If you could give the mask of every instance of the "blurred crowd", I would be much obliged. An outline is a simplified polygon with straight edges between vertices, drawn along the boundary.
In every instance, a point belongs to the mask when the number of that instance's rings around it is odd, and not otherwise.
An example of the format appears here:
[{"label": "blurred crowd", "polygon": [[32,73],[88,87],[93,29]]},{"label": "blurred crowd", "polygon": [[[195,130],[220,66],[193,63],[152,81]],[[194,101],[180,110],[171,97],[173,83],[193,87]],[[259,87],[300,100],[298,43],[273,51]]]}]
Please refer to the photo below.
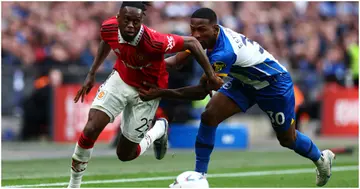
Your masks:
[{"label": "blurred crowd", "polygon": [[96,52],[99,39],[99,28],[102,21],[116,13],[120,4],[115,2],[107,2],[101,3],[89,2],[2,2],[2,51],[6,53],[2,58],[4,64],[22,64],[29,66],[42,63],[48,66],[59,64],[77,64],[90,66],[92,62],[92,57]]},{"label": "blurred crowd", "polygon": [[[249,38],[256,41],[276,57],[293,74],[295,82],[307,99],[315,99],[319,88],[325,81],[334,81],[342,85],[351,86],[358,83],[359,45],[358,2],[309,2],[305,1],[287,2],[228,2],[224,1],[212,2],[165,2],[155,1],[146,12],[145,24],[159,32],[189,35],[189,16],[197,9],[201,7],[210,7],[217,13],[219,23],[245,35]],[[2,65],[20,66],[24,69],[33,68],[44,70],[45,75],[55,68],[61,68],[75,65],[86,68],[90,67],[95,56],[100,39],[99,31],[102,21],[116,15],[122,2],[2,2]],[[201,68],[191,60],[191,64],[178,71],[171,71],[169,83],[171,88],[195,83],[201,74]],[[111,53],[99,70],[106,72],[111,70],[116,57]],[[183,112],[188,112],[186,107]]]},{"label": "blurred crowd", "polygon": [[[189,17],[193,11],[200,7],[210,7],[216,11],[220,24],[235,30],[258,42],[275,56],[283,64],[291,70],[299,70],[307,78],[302,78],[304,88],[314,87],[319,75],[331,75],[341,80],[346,74],[346,69],[351,67],[351,48],[358,45],[358,2],[308,2],[304,1],[290,2],[161,2],[157,1],[147,10],[146,24],[159,31],[185,35],[189,35]],[[46,67],[74,64],[90,66],[96,53],[99,40],[99,28],[102,21],[116,14],[122,2],[2,2],[2,64],[19,64],[27,66],[38,65]],[[100,70],[111,70],[115,57],[112,53]]]}]

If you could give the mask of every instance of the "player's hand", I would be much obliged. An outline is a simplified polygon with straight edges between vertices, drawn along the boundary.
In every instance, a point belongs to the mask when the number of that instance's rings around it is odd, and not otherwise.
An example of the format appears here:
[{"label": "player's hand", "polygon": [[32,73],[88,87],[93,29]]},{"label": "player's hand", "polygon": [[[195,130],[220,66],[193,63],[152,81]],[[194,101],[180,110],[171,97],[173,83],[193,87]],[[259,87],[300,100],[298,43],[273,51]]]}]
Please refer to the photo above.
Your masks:
[{"label": "player's hand", "polygon": [[204,87],[206,91],[210,96],[211,98],[212,96],[212,91],[209,87],[209,84],[207,76],[206,76],[204,73],[200,79],[200,84]]},{"label": "player's hand", "polygon": [[[200,79],[200,84],[203,85],[207,92],[210,96],[211,98],[212,96],[212,90],[216,90],[219,88],[216,89],[214,89],[210,84],[210,82],[205,74],[204,73]],[[224,82],[223,81],[221,78],[221,77],[216,76],[218,81],[218,79],[220,80],[222,80],[218,82],[222,84],[220,86],[219,89],[220,88]]]},{"label": "player's hand", "polygon": [[77,93],[77,94],[74,99],[74,102],[77,103],[81,96],[81,102],[85,101],[84,100],[84,97],[90,92],[95,83],[95,75],[89,73],[86,78],[84,83],[82,87]]},{"label": "player's hand", "polygon": [[160,97],[161,93],[161,89],[159,88],[155,85],[145,82],[143,82],[143,85],[149,88],[148,90],[140,88],[138,89],[139,93],[139,97],[144,101],[149,101]]},{"label": "player's hand", "polygon": [[206,87],[209,87],[210,90],[218,90],[224,83],[224,81],[218,76],[212,76],[212,77],[208,79],[208,84],[210,85]]}]

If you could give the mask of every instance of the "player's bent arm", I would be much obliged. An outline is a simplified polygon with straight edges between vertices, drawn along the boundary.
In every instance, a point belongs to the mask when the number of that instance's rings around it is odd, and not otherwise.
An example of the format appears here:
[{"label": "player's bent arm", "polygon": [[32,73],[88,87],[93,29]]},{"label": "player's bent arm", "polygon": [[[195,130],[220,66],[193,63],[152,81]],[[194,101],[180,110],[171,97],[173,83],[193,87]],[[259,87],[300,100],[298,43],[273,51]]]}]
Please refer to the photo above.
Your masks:
[{"label": "player's bent arm", "polygon": [[205,88],[201,85],[197,85],[195,86],[190,86],[181,88],[173,89],[162,89],[160,93],[160,97],[170,99],[189,100],[201,100],[205,98],[208,94],[208,93]]},{"label": "player's bent arm", "polygon": [[182,38],[184,39],[183,51],[184,50],[190,50],[190,51],[194,56],[203,69],[205,73],[209,78],[211,77],[215,77],[215,73],[211,66],[211,65],[200,43],[193,37],[186,36]]},{"label": "player's bent arm", "polygon": [[100,42],[96,57],[95,58],[91,68],[89,72],[90,75],[95,75],[96,72],[100,66],[104,61],[109,54],[111,50],[111,49],[110,45],[105,42],[106,41],[101,40],[101,42]]},{"label": "player's bent arm", "polygon": [[165,59],[167,69],[168,68],[177,68],[177,69],[182,67],[185,63],[186,59],[191,55],[190,53],[183,51],[185,52],[180,52],[173,56],[169,57]]}]

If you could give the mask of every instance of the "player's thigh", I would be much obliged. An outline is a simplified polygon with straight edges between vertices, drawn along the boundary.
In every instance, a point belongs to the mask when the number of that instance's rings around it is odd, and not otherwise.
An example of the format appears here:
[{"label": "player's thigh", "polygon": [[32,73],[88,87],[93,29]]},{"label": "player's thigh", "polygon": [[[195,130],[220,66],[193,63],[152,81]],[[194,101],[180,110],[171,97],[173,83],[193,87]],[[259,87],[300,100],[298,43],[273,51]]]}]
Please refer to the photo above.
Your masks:
[{"label": "player's thigh", "polygon": [[283,75],[278,75],[275,79],[271,84],[271,85],[262,90],[258,91],[256,97],[256,101],[259,106],[268,116],[274,129],[278,135],[293,135],[295,132],[294,126],[295,118],[295,101],[293,85],[290,77],[287,73]]},{"label": "player's thigh", "polygon": [[233,79],[222,86],[218,91],[211,99],[207,105],[205,111],[202,115],[202,122],[209,122],[208,125],[216,125],[220,123],[229,117],[237,113],[242,111],[244,112],[255,103],[253,101],[245,91],[242,84],[238,80]]},{"label": "player's thigh", "polygon": [[118,88],[127,88],[123,84],[123,82],[117,72],[113,71],[109,76],[107,80],[100,86],[91,106],[88,121],[84,129],[84,134],[87,136],[93,136],[90,138],[96,139],[101,132],[106,126],[109,122],[113,122],[114,120],[120,113],[124,108],[127,103],[127,99],[125,97],[124,93],[120,92]]},{"label": "player's thigh", "polygon": [[154,117],[160,101],[160,99],[156,99],[149,101],[143,101],[138,97],[134,98],[133,102],[124,108],[121,125],[122,135],[128,140],[132,142],[137,144],[141,142],[147,132],[152,124]]},{"label": "player's thigh", "polygon": [[126,96],[128,96],[129,90],[129,86],[124,83],[124,82],[119,75],[117,71],[113,71],[109,76],[107,80],[99,87],[97,94],[92,104],[91,109],[96,109],[105,113],[109,118],[109,122],[112,123],[117,116],[121,113],[127,104],[127,100]]}]

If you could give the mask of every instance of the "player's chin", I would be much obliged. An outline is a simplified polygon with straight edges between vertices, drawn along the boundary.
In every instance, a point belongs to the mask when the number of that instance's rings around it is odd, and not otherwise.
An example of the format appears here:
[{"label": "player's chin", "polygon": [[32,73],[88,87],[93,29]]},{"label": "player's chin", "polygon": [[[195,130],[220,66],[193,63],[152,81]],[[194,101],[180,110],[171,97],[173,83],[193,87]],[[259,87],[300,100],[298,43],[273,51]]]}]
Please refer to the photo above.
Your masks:
[{"label": "player's chin", "polygon": [[126,34],[122,37],[127,41],[132,41],[135,37],[135,33],[129,33],[131,34],[125,33]]},{"label": "player's chin", "polygon": [[133,37],[137,34],[136,33],[135,31],[129,31],[125,32],[126,35],[132,37]]}]

